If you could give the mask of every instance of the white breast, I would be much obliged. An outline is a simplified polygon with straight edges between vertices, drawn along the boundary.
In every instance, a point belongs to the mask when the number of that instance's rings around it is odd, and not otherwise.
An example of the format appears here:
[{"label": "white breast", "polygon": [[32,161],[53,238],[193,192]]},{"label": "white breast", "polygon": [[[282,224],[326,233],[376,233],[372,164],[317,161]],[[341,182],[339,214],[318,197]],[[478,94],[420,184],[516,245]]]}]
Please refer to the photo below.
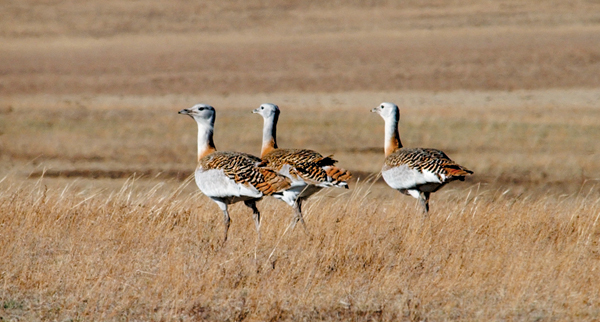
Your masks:
[{"label": "white breast", "polygon": [[250,185],[246,185],[238,183],[226,176],[223,170],[217,169],[203,170],[202,168],[198,168],[195,173],[195,180],[198,187],[206,196],[211,197],[223,198],[232,197],[248,197],[259,198],[263,196],[262,192]]},{"label": "white breast", "polygon": [[409,168],[407,165],[402,165],[382,170],[382,175],[386,183],[391,187],[395,189],[414,189],[415,187],[429,183],[437,183],[441,184],[442,182],[438,176],[432,172],[425,170],[422,172],[418,170]]}]

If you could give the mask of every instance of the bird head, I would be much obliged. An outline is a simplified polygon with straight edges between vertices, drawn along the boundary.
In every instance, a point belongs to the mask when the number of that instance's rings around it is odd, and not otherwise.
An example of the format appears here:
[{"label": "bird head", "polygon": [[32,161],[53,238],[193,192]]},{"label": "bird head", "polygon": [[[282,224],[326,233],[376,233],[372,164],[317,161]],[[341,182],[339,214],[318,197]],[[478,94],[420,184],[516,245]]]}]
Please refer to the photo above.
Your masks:
[{"label": "bird head", "polygon": [[378,106],[372,109],[371,112],[377,113],[385,120],[394,120],[394,118],[397,122],[399,119],[399,111],[398,106],[392,103],[387,102],[383,102]]},{"label": "bird head", "polygon": [[215,109],[211,106],[206,104],[197,104],[190,108],[179,110],[178,114],[188,115],[194,119],[198,122],[207,122],[214,123],[216,115]]},{"label": "bird head", "polygon": [[263,118],[267,118],[279,115],[280,111],[278,106],[274,104],[270,103],[263,103],[265,104],[261,104],[259,108],[253,110],[252,113],[260,114]]}]

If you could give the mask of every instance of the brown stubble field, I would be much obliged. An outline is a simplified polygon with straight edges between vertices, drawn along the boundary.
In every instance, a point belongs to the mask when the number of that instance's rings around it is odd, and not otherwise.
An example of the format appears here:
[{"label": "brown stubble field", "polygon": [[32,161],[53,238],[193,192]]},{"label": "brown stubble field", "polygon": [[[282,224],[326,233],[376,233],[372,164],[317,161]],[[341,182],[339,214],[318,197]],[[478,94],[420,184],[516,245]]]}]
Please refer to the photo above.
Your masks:
[{"label": "brown stubble field", "polygon": [[[355,2],[351,1],[220,2],[152,1],[7,1],[0,13],[0,319],[9,321],[332,320],[376,321],[381,320],[439,320],[592,321],[600,319],[600,205],[598,152],[600,148],[600,6],[597,2],[509,1],[488,2],[462,1]],[[216,148],[259,154],[261,118],[249,112],[265,101],[279,104],[282,109],[279,128],[280,147],[307,147],[336,157],[342,166],[357,173],[349,191],[324,191],[305,204],[309,237],[300,229],[286,230],[292,209],[269,197],[258,204],[263,216],[259,246],[249,210],[242,205],[231,206],[232,225],[227,245],[221,245],[222,227],[220,210],[186,179],[195,166],[196,128],[194,122],[176,112],[197,102],[210,103],[217,108]],[[401,107],[400,131],[405,146],[438,147],[476,173],[464,183],[453,183],[432,196],[431,215],[423,220],[416,201],[390,189],[376,176],[383,160],[383,120],[368,111],[382,101],[393,101]]]}]

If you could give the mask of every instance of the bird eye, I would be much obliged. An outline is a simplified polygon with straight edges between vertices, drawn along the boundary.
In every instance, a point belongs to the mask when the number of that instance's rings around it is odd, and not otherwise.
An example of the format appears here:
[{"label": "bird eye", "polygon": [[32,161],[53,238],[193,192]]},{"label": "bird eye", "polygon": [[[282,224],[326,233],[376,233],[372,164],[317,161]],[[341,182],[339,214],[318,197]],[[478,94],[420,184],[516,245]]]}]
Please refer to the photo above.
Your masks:
[{"label": "bird eye", "polygon": [[204,109],[206,108],[202,107],[197,108],[201,111],[206,110]]},{"label": "bird eye", "polygon": [[262,106],[259,108],[262,110],[265,108]]},{"label": "bird eye", "polygon": [[382,105],[379,107],[382,109],[385,107]]}]

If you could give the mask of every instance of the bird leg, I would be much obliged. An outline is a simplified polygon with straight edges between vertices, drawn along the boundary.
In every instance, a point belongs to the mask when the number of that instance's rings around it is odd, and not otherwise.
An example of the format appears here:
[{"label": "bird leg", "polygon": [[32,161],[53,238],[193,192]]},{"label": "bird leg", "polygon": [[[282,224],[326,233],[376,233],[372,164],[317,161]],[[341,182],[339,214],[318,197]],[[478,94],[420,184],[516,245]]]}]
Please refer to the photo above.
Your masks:
[{"label": "bird leg", "polygon": [[260,238],[260,214],[258,209],[254,200],[248,200],[244,201],[244,203],[247,207],[251,208],[253,212],[253,217],[258,237],[257,238],[257,243]]},{"label": "bird leg", "polygon": [[420,199],[422,206],[423,204],[424,212],[424,216],[426,217],[428,216],[429,206],[429,202],[430,192],[423,192],[420,194],[419,201]]},{"label": "bird leg", "polygon": [[255,259],[256,261],[257,255],[257,250],[260,239],[260,214],[258,209],[256,205],[256,201],[254,200],[248,200],[244,201],[244,203],[247,207],[251,208],[253,212],[253,217],[255,224],[257,235],[254,254]]},{"label": "bird leg", "polygon": [[230,226],[230,217],[227,210],[223,210],[224,218],[224,237],[223,242],[224,244],[227,240],[228,234],[228,230]]},{"label": "bird leg", "polygon": [[291,224],[291,228],[294,228],[298,221],[300,221],[301,222],[305,232],[308,236],[310,236],[310,232],[308,230],[302,215],[301,209],[303,200],[304,199],[298,198],[294,204],[294,210],[295,214]]},{"label": "bird leg", "polygon": [[227,240],[228,231],[230,224],[230,216],[229,216],[226,203],[221,201],[215,200],[219,207],[223,212],[224,218],[224,236],[223,245]]}]

